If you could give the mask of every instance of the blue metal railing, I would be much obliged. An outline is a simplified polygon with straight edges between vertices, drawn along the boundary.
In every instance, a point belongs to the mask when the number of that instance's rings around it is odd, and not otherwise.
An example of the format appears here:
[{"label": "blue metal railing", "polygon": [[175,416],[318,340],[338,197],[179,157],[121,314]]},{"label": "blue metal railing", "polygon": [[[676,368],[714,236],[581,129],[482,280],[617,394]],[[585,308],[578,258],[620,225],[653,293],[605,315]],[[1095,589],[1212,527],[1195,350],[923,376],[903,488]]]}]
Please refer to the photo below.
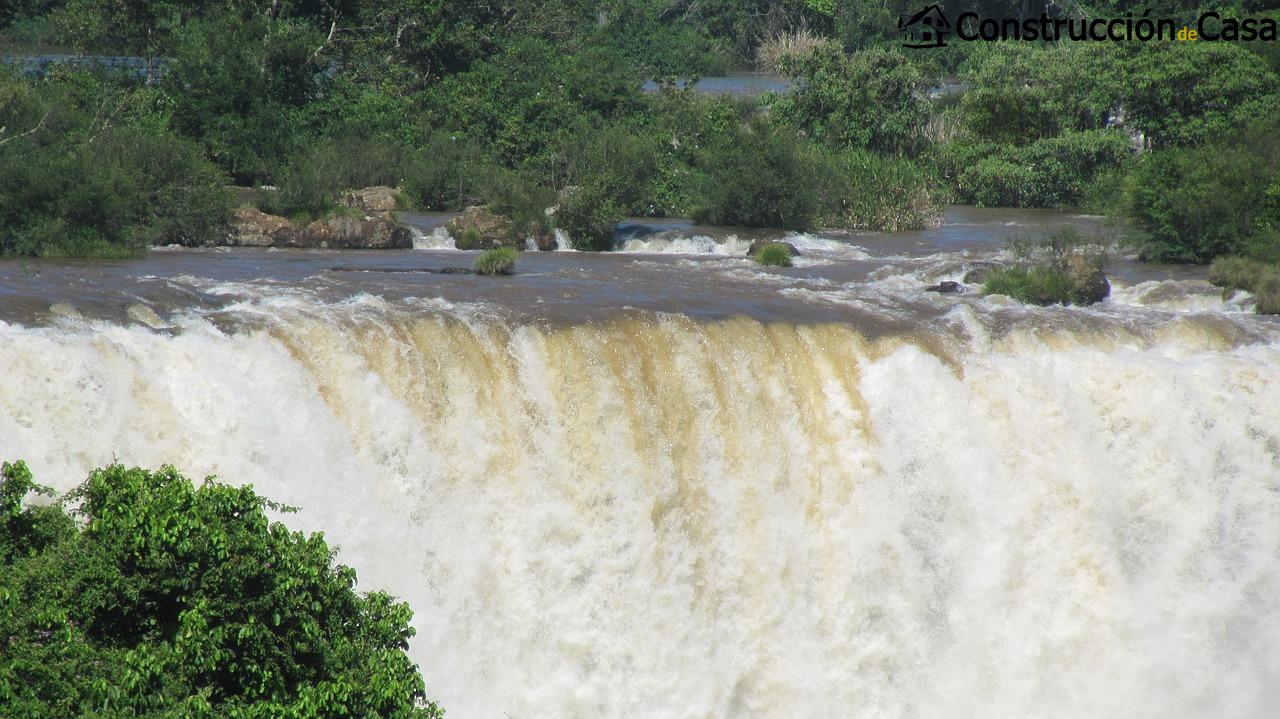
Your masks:
[{"label": "blue metal railing", "polygon": [[151,58],[127,56],[77,55],[69,54],[39,54],[35,55],[3,54],[0,58],[0,64],[16,66],[26,75],[40,77],[45,75],[53,66],[68,66],[80,69],[124,72],[149,84],[157,82],[163,77],[168,62],[168,58]]}]

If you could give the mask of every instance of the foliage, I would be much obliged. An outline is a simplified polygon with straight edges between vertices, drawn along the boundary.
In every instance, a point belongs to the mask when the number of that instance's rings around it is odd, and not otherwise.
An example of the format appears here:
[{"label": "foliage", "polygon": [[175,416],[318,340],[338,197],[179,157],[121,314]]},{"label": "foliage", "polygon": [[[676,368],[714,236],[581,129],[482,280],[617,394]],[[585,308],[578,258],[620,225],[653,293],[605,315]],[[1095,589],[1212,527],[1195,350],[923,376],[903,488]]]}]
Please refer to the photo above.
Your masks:
[{"label": "foliage", "polygon": [[476,259],[473,266],[476,273],[482,275],[508,275],[513,274],[518,252],[512,247],[499,247],[482,252]]},{"label": "foliage", "polygon": [[279,193],[265,209],[275,214],[320,216],[335,209],[344,191],[377,185],[396,186],[400,181],[399,169],[404,165],[402,151],[396,146],[354,138],[336,138],[318,144],[294,155],[278,174]]},{"label": "foliage", "polygon": [[760,250],[756,252],[753,258],[757,263],[763,266],[782,267],[788,267],[792,266],[791,252],[787,246],[781,243],[771,242],[764,245]]},{"label": "foliage", "polygon": [[86,482],[51,506],[19,508],[20,498],[36,488],[24,464],[3,464],[0,523],[0,634],[7,648],[0,660],[0,704],[17,717],[95,716],[286,717],[338,716],[440,717],[440,710],[425,699],[423,680],[404,652],[411,630],[409,608],[382,593],[355,594],[355,572],[333,563],[334,554],[321,535],[303,535],[267,518],[267,509],[285,509],[257,495],[250,487],[233,487],[208,479],[198,487],[169,466],[154,472],[114,465],[93,472]]},{"label": "foliage", "polygon": [[160,97],[152,89],[123,87],[82,75],[60,75],[38,81],[0,78],[0,128],[16,128],[13,134],[0,135],[0,255],[129,257],[142,253],[149,244],[201,244],[216,240],[227,222],[231,202],[221,175],[192,143],[174,136],[164,128]]},{"label": "foliage", "polygon": [[321,41],[318,31],[301,21],[254,18],[247,21],[230,12],[190,23],[183,28],[165,79],[168,99],[172,104],[170,123],[174,130],[203,144],[210,158],[239,184],[255,184],[268,181],[276,166],[300,147],[301,108],[320,93],[322,66],[312,52]]},{"label": "foliage", "polygon": [[1075,288],[1067,273],[1059,269],[1046,267],[1008,267],[995,270],[989,274],[983,285],[982,291],[984,295],[1005,295],[1024,303],[1045,306],[1056,304],[1072,304]]},{"label": "foliage", "polygon": [[1280,86],[1280,81],[1256,55],[1230,42],[1198,42],[1182,44],[1147,43],[1129,65],[1123,102],[1126,109],[1126,124],[1144,133],[1151,148],[1164,148],[1202,143],[1231,133],[1247,124],[1251,119],[1266,117],[1278,110],[1276,93]]},{"label": "foliage", "polygon": [[1268,262],[1246,257],[1232,256],[1215,259],[1210,266],[1210,282],[1224,289],[1224,295],[1228,295],[1237,290],[1244,290],[1254,294],[1256,303],[1256,311],[1260,314],[1280,314],[1280,262]]},{"label": "foliage", "polygon": [[895,50],[874,49],[848,55],[831,46],[821,46],[806,54],[783,57],[783,70],[800,83],[792,92],[773,98],[772,108],[781,120],[794,124],[814,138],[839,148],[868,149],[883,152],[915,152],[923,147],[925,126],[930,115],[924,78],[905,56]]},{"label": "foliage", "polygon": [[814,179],[820,190],[818,226],[849,229],[873,229],[891,232],[929,228],[940,224],[942,211],[951,197],[935,175],[919,163],[906,158],[881,155],[865,151],[853,150],[827,157],[824,175]]},{"label": "foliage", "polygon": [[998,294],[1009,296],[1021,302],[1043,306],[1055,304],[1073,304],[1084,305],[1099,301],[1109,293],[1109,286],[1100,274],[1108,258],[1104,247],[1070,227],[1062,227],[1037,240],[1015,237],[1008,242],[1010,253],[1024,264],[995,270],[985,279],[982,291],[984,295]]},{"label": "foliage", "polygon": [[694,213],[694,219],[701,223],[755,227],[771,227],[802,230],[811,227],[816,221],[819,209],[815,181],[822,169],[821,161],[812,146],[797,139],[788,131],[757,120],[749,125],[738,129],[733,140],[715,148],[705,162],[710,184],[703,192],[705,204]]},{"label": "foliage", "polygon": [[1273,122],[1263,123],[1207,146],[1158,150],[1142,156],[1125,184],[1124,210],[1141,234],[1135,239],[1143,257],[1151,260],[1204,263],[1223,255],[1243,253],[1266,230],[1280,227],[1276,204],[1280,158],[1280,126]]},{"label": "foliage", "polygon": [[1118,130],[1071,131],[1037,140],[1021,147],[976,143],[968,138],[957,141],[947,148],[948,169],[954,176],[960,200],[983,206],[1030,207],[1075,207],[1081,204],[1099,177],[1123,167],[1134,154],[1128,138]]}]

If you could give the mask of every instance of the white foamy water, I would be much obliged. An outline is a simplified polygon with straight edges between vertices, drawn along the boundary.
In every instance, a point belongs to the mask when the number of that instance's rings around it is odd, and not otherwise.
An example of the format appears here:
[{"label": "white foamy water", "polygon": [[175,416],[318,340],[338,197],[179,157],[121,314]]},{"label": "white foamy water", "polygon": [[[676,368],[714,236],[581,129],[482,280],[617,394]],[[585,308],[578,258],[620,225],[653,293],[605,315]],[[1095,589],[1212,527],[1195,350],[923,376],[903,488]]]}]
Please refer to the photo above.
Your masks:
[{"label": "white foamy water", "polygon": [[420,228],[409,226],[413,236],[413,248],[417,250],[426,250],[457,249],[456,241],[444,226],[435,227],[429,234]]},{"label": "white foamy water", "polygon": [[65,490],[111,459],[148,466],[173,463],[193,477],[213,473],[304,509],[290,524],[324,531],[368,588],[386,588],[412,604],[418,633],[411,646],[432,695],[455,717],[1263,717],[1280,703],[1280,348],[1015,331],[991,339],[969,312],[970,339],[937,349],[893,336],[870,343],[849,327],[647,317],[561,327],[510,326],[495,318],[458,321],[449,303],[398,309],[368,297],[322,308],[299,300],[238,309],[239,329],[220,329],[196,316],[172,318],[176,332],[70,320],[40,329],[0,323],[0,457],[28,459],[39,480]]}]

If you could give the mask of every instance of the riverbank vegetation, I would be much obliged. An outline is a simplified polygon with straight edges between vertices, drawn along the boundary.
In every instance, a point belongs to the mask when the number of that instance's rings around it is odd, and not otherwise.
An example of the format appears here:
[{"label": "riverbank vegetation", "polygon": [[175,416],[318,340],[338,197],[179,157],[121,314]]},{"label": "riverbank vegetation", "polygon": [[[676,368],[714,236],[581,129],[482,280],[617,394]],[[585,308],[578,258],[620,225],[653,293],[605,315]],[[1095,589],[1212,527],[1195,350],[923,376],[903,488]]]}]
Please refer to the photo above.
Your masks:
[{"label": "riverbank vegetation", "polygon": [[[343,190],[374,185],[397,187],[407,208],[452,211],[483,204],[536,234],[562,229],[578,249],[611,249],[613,224],[625,216],[677,216],[726,225],[901,230],[934,225],[946,203],[1080,209],[1122,218],[1143,257],[1200,263],[1274,242],[1265,213],[1243,209],[1267,199],[1276,167],[1271,154],[1250,158],[1251,147],[1272,145],[1280,129],[1265,123],[1280,103],[1279,55],[1266,43],[955,42],[939,50],[903,51],[897,25],[900,7],[869,0],[765,0],[753,3],[675,3],[665,0],[501,2],[148,3],[134,6],[95,0],[20,2],[0,13],[0,49],[46,47],[156,59],[153,86],[142,86],[137,75],[89,76],[63,68],[34,79],[8,69],[0,82],[0,254],[134,254],[150,243],[209,243],[221,232],[231,205],[222,186],[274,186],[257,204],[270,213],[313,218],[340,211]],[[756,67],[782,72],[794,83],[788,92],[746,98],[702,94],[675,79]],[[976,8],[988,17],[1063,11],[1058,4],[991,1]],[[1080,13],[1123,15],[1123,3],[1081,2]]]},{"label": "riverbank vegetation", "polygon": [[123,716],[252,717],[376,716],[427,719],[444,716],[426,697],[423,680],[406,654],[411,609],[381,592],[355,593],[355,572],[334,562],[335,554],[319,534],[304,535],[268,518],[267,510],[288,511],[244,487],[233,487],[210,480],[197,485],[169,467],[153,472],[114,465],[93,472],[83,484],[61,497],[35,483],[26,465],[5,463],[0,474],[0,663],[0,705],[13,717]]},{"label": "riverbank vegetation", "polygon": [[985,295],[1005,295],[1024,303],[1045,306],[1057,304],[1070,305],[1086,305],[1100,302],[1110,294],[1110,285],[1103,272],[1109,255],[1104,246],[1073,229],[1062,228],[1037,241],[1017,237],[1008,243],[1008,250],[1017,264],[993,270],[984,280],[981,291]]}]

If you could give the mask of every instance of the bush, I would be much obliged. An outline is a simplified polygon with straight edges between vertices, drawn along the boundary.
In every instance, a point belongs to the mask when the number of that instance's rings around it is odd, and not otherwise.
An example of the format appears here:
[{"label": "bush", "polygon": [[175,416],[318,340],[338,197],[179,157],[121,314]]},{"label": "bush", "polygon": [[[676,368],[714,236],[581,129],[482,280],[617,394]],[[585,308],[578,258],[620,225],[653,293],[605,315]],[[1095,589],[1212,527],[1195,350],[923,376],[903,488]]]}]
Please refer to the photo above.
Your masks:
[{"label": "bush", "polygon": [[0,705],[14,717],[121,716],[369,716],[440,718],[443,713],[426,699],[422,677],[405,653],[412,612],[382,592],[355,593],[356,573],[333,562],[335,555],[320,535],[303,535],[267,518],[266,509],[292,511],[257,495],[250,487],[233,487],[208,479],[198,487],[169,466],[154,472],[114,465],[93,472],[84,483],[51,506],[22,506],[25,495],[53,493],[35,484],[24,463],[4,464],[0,473],[0,633],[6,644],[0,659]]},{"label": "bush", "polygon": [[476,273],[482,275],[508,275],[513,274],[518,252],[511,247],[501,247],[482,252],[476,259],[473,266]]},{"label": "bush", "polygon": [[1210,282],[1224,289],[1224,297],[1237,290],[1244,290],[1254,294],[1256,301],[1256,311],[1261,314],[1280,314],[1280,263],[1269,263],[1250,258],[1234,256],[1215,259],[1210,266]]},{"label": "bush", "polygon": [[758,119],[737,132],[735,138],[711,149],[705,161],[709,185],[703,192],[703,205],[692,215],[696,221],[708,224],[805,230],[812,226],[818,218],[819,201],[815,181],[825,170],[821,159],[811,146],[799,141],[784,127],[772,126]]},{"label": "bush", "polygon": [[570,187],[561,192],[555,216],[556,225],[567,234],[573,248],[584,251],[607,251],[613,248],[614,229],[617,222],[625,216],[623,209],[598,184],[584,187]]},{"label": "bush", "polygon": [[773,100],[772,109],[781,121],[795,125],[814,138],[835,147],[890,152],[913,152],[924,147],[924,130],[931,112],[926,97],[927,84],[919,71],[899,50],[874,49],[846,55],[834,44],[819,46],[807,54],[783,57],[783,71],[799,81],[792,91]]},{"label": "bush", "polygon": [[344,191],[378,185],[395,186],[399,183],[404,162],[404,153],[400,148],[356,138],[339,138],[319,143],[313,147],[290,158],[277,177],[278,193],[266,210],[278,214],[290,216],[303,215],[318,217],[332,212],[338,205],[341,195]]},{"label": "bush", "polygon": [[1268,271],[1268,267],[1261,262],[1238,256],[1216,258],[1210,266],[1209,278],[1211,283],[1223,288],[1228,293],[1237,290],[1249,290],[1259,284]]},{"label": "bush", "polygon": [[880,155],[864,151],[849,151],[828,159],[825,174],[813,181],[820,186],[818,222],[821,227],[847,229],[869,229],[892,232],[921,229],[938,226],[942,212],[950,197],[935,176],[916,162],[906,158]]},{"label": "bush", "polygon": [[1042,208],[1075,207],[1085,202],[1099,177],[1120,170],[1133,154],[1129,139],[1118,130],[1090,130],[1081,132],[1069,131],[1064,134],[1039,140],[1021,147],[973,142],[973,137],[965,137],[949,144],[944,162],[955,180],[957,191],[962,201],[989,207],[1033,207]]},{"label": "bush", "polygon": [[754,256],[754,260],[759,264],[763,266],[784,267],[788,267],[792,266],[792,262],[790,249],[784,244],[775,242],[771,242],[764,245]]},{"label": "bush", "polygon": [[224,176],[203,157],[198,148],[166,131],[156,113],[157,95],[150,89],[125,89],[82,75],[63,75],[43,81],[0,80],[0,128],[19,129],[0,144],[0,255],[126,257],[140,255],[152,244],[200,245],[218,240],[229,220],[231,201]]},{"label": "bush", "polygon": [[1220,146],[1155,151],[1144,156],[1126,181],[1123,205],[1126,213],[1141,234],[1136,242],[1144,260],[1206,263],[1218,256],[1241,253],[1259,231],[1260,209],[1267,207],[1263,193],[1280,165],[1280,155],[1256,144],[1224,144]]},{"label": "bush", "polygon": [[474,227],[467,227],[462,230],[460,237],[456,238],[456,248],[462,250],[470,250],[476,248],[483,239],[482,234],[478,228]]},{"label": "bush", "polygon": [[1056,268],[1046,267],[1034,267],[1030,268],[1012,267],[995,270],[987,278],[983,285],[982,294],[987,295],[997,294],[1011,297],[1021,302],[1043,306],[1058,304],[1071,304],[1075,295],[1075,288],[1067,273]]}]

